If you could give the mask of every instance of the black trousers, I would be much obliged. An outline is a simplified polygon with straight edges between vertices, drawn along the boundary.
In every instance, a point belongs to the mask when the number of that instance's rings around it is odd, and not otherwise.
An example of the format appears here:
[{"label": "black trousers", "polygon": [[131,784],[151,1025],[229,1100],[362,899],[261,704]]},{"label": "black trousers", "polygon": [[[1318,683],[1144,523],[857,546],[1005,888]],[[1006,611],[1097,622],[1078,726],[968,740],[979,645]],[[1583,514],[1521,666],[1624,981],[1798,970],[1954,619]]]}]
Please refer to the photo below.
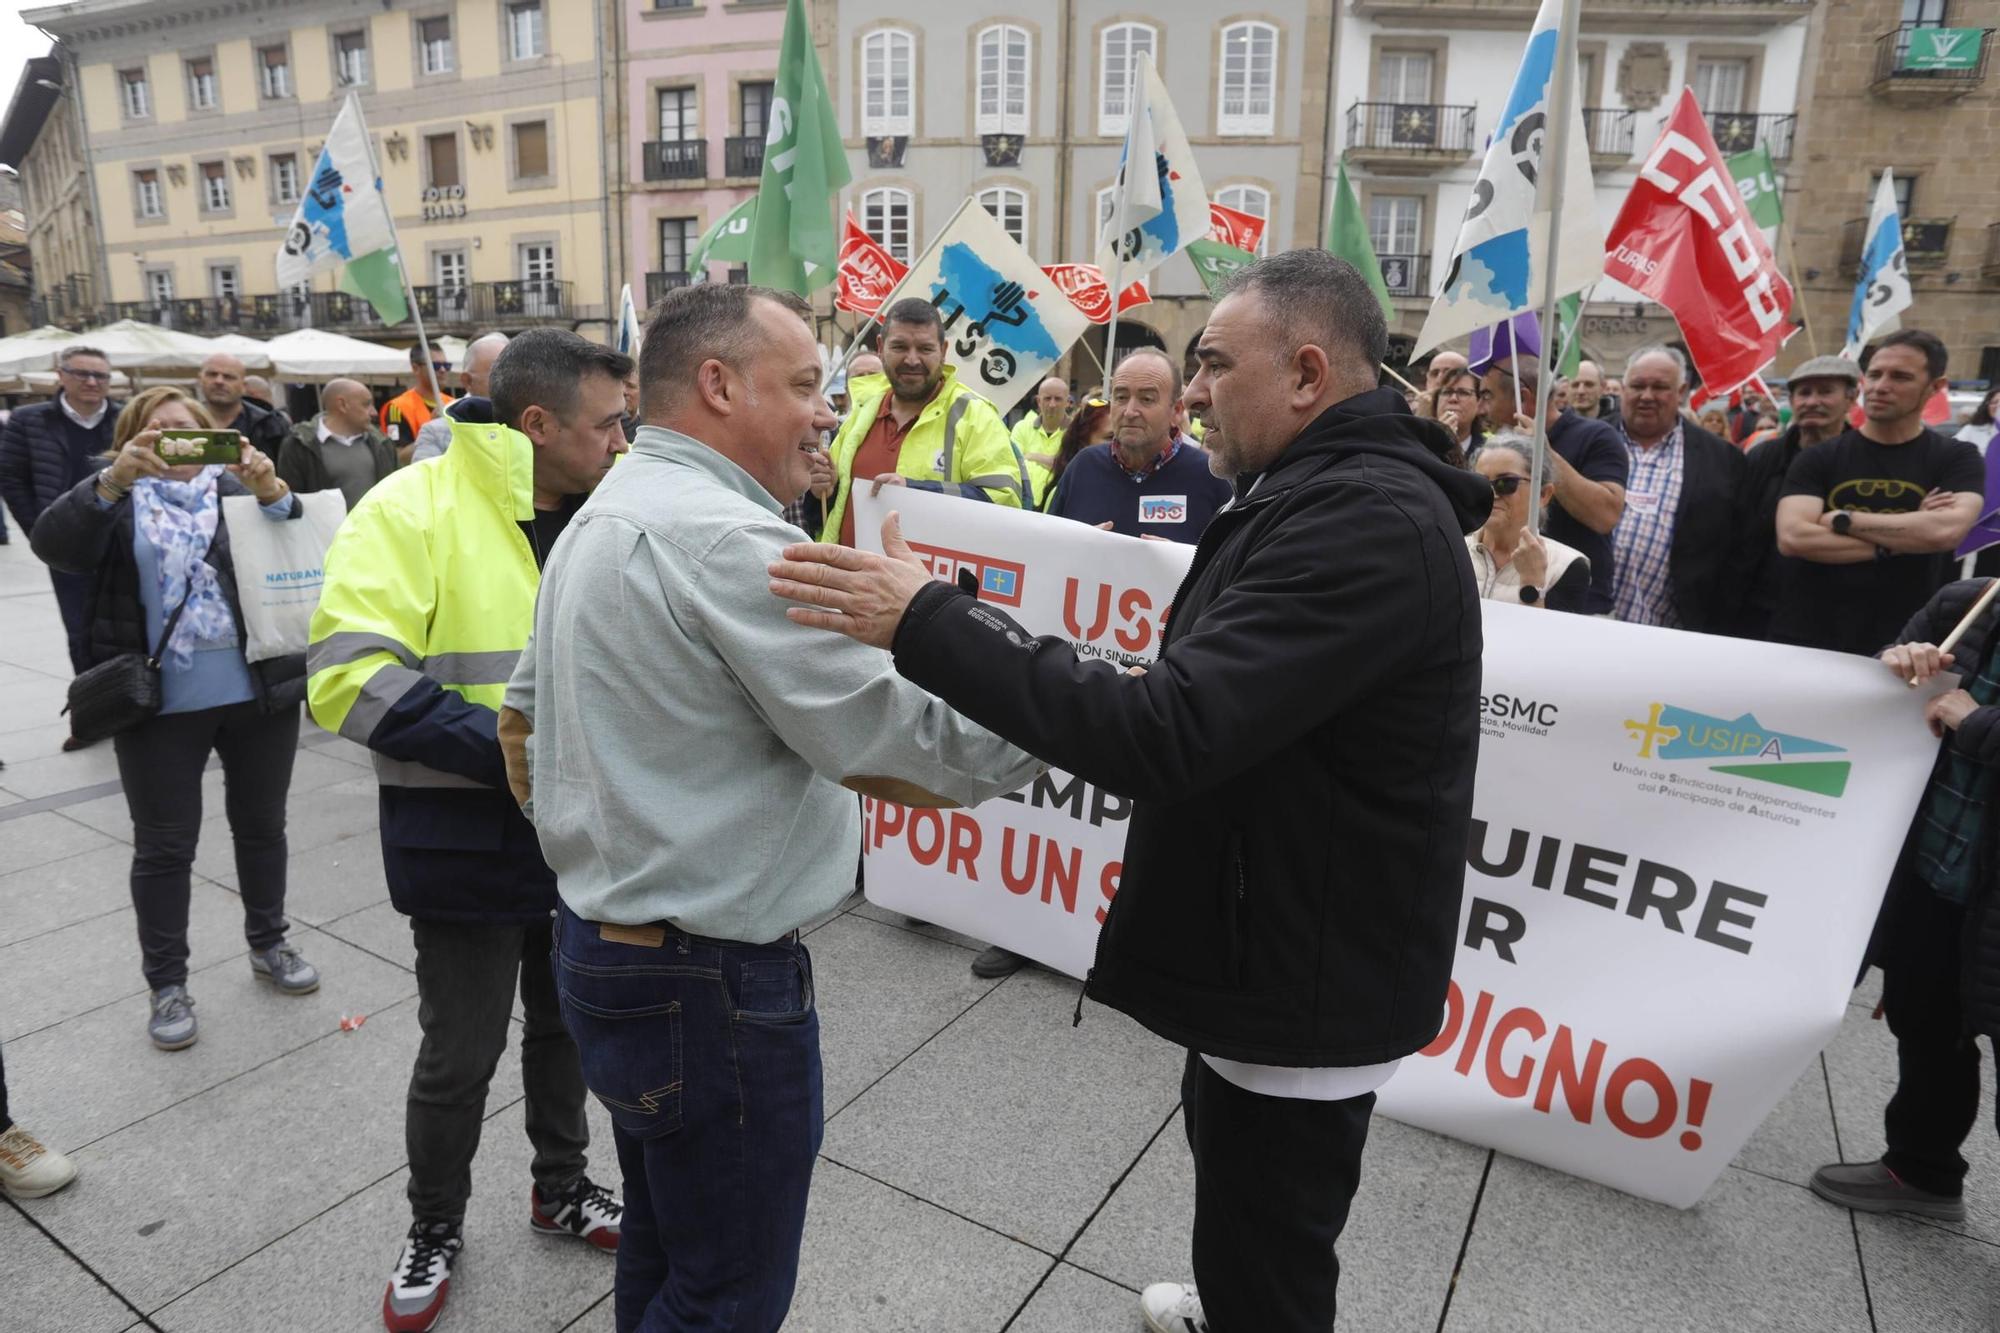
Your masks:
[{"label": "black trousers", "polygon": [[1193,1241],[1194,1276],[1211,1333],[1326,1333],[1335,1322],[1338,1269],[1335,1247],[1359,1183],[1361,1159],[1375,1094],[1333,1102],[1270,1097],[1237,1088],[1189,1051],[1182,1084],[1184,1119],[1195,1166],[1196,1202]]},{"label": "black trousers", "polygon": [[1903,889],[1894,944],[1883,963],[1882,1007],[1897,1044],[1899,1085],[1885,1110],[1885,1164],[1909,1185],[1938,1194],[1960,1196],[1969,1165],[1959,1151],[1978,1119],[1981,1056],[1975,1040],[1965,1032],[1961,992],[1961,942],[1966,910],[1919,885]]},{"label": "black trousers", "polygon": [[300,709],[295,705],[269,715],[254,701],[208,709],[160,715],[113,739],[119,771],[135,832],[131,884],[146,981],[152,989],[187,983],[190,870],[203,818],[201,780],[211,750],[220,756],[247,942],[254,949],[267,949],[284,940],[288,926],[284,913],[287,866],[285,823],[288,792],[298,745]]},{"label": "black trousers", "polygon": [[74,574],[52,569],[49,574],[65,630],[67,647],[74,671],[79,675],[92,665],[89,655],[89,603],[93,582],[93,575]]}]

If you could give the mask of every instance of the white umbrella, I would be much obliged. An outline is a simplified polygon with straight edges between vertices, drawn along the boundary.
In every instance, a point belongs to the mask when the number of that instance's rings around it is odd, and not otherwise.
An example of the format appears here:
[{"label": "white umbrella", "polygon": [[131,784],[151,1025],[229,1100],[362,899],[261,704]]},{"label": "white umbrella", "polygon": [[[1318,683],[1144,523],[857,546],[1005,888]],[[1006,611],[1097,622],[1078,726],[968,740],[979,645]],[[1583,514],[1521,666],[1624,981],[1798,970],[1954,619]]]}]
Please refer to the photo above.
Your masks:
[{"label": "white umbrella", "polygon": [[263,346],[279,378],[286,380],[323,380],[340,377],[361,378],[403,377],[411,373],[407,351],[316,329],[302,329],[273,338]]},{"label": "white umbrella", "polygon": [[468,340],[451,335],[444,335],[429,339],[432,352],[440,355],[454,368],[463,366]]},{"label": "white umbrella", "polygon": [[84,337],[71,331],[53,326],[44,326],[0,339],[0,377],[16,376],[29,371],[49,371],[53,369],[56,355],[63,347],[84,342]]},{"label": "white umbrella", "polygon": [[239,334],[229,333],[208,340],[210,354],[221,352],[235,356],[242,362],[247,370],[263,370],[271,368],[271,360],[265,342]]},{"label": "white umbrella", "polygon": [[103,351],[113,367],[130,371],[160,371],[197,368],[215,350],[209,340],[132,320],[121,320],[78,336],[77,341]]}]

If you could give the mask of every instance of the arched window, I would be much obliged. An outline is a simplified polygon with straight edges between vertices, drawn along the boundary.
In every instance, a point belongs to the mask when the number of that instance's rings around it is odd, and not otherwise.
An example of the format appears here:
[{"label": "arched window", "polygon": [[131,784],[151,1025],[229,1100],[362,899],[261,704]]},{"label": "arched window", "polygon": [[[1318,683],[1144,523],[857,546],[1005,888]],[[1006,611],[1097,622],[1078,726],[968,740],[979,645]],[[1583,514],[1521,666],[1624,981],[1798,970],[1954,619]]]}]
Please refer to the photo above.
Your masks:
[{"label": "arched window", "polygon": [[863,135],[871,137],[906,135],[913,133],[914,120],[915,38],[908,31],[891,28],[869,32],[863,39]]},{"label": "arched window", "polygon": [[913,217],[913,197],[910,191],[897,187],[881,187],[866,191],[862,196],[861,213],[861,227],[899,261],[907,263],[912,259]]},{"label": "arched window", "polygon": [[1013,187],[998,186],[979,191],[977,201],[1001,226],[1008,235],[1023,246],[1027,246],[1027,197],[1024,191]]},{"label": "arched window", "polygon": [[980,134],[1025,134],[1029,133],[1030,41],[1028,31],[1012,24],[998,24],[982,29],[977,38],[976,103],[976,132]]},{"label": "arched window", "polygon": [[1130,22],[1117,24],[1103,30],[1100,42],[1098,134],[1102,136],[1124,136],[1129,125],[1131,85],[1137,60],[1143,55],[1157,57],[1157,30],[1148,24]]},{"label": "arched window", "polygon": [[1223,135],[1271,135],[1275,129],[1275,115],[1278,31],[1272,24],[1256,21],[1247,21],[1229,25],[1222,32],[1222,75],[1220,83],[1217,133]]},{"label": "arched window", "polygon": [[1250,185],[1232,185],[1219,190],[1214,197],[1215,203],[1264,220],[1267,225],[1259,240],[1256,253],[1260,258],[1269,252],[1269,224],[1272,217],[1270,192],[1258,186]]}]

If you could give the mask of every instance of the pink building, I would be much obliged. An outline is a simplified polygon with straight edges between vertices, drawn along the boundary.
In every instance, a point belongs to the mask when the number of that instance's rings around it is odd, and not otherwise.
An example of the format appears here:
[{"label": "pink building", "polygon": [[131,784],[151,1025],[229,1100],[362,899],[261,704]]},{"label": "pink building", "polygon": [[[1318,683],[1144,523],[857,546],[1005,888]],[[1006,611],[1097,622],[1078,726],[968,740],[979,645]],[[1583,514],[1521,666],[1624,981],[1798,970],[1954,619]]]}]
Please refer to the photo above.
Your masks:
[{"label": "pink building", "polygon": [[667,289],[689,281],[688,258],[706,227],[756,191],[786,9],[784,0],[622,0],[622,40],[619,44],[615,216],[623,220],[616,261],[622,273],[612,285],[629,280],[643,310]]}]

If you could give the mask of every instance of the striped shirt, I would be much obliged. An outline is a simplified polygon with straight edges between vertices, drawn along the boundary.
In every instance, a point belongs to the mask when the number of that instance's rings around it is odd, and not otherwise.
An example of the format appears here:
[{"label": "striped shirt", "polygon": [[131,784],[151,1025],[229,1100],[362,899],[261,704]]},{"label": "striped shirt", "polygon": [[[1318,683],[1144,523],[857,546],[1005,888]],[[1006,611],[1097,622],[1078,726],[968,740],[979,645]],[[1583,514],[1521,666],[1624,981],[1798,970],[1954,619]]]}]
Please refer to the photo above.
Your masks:
[{"label": "striped shirt", "polygon": [[1679,628],[1682,624],[1673,599],[1670,564],[1671,546],[1682,486],[1684,456],[1681,425],[1677,422],[1672,431],[1656,445],[1644,446],[1627,437],[1630,471],[1624,510],[1613,535],[1615,550],[1615,616],[1625,622]]}]

